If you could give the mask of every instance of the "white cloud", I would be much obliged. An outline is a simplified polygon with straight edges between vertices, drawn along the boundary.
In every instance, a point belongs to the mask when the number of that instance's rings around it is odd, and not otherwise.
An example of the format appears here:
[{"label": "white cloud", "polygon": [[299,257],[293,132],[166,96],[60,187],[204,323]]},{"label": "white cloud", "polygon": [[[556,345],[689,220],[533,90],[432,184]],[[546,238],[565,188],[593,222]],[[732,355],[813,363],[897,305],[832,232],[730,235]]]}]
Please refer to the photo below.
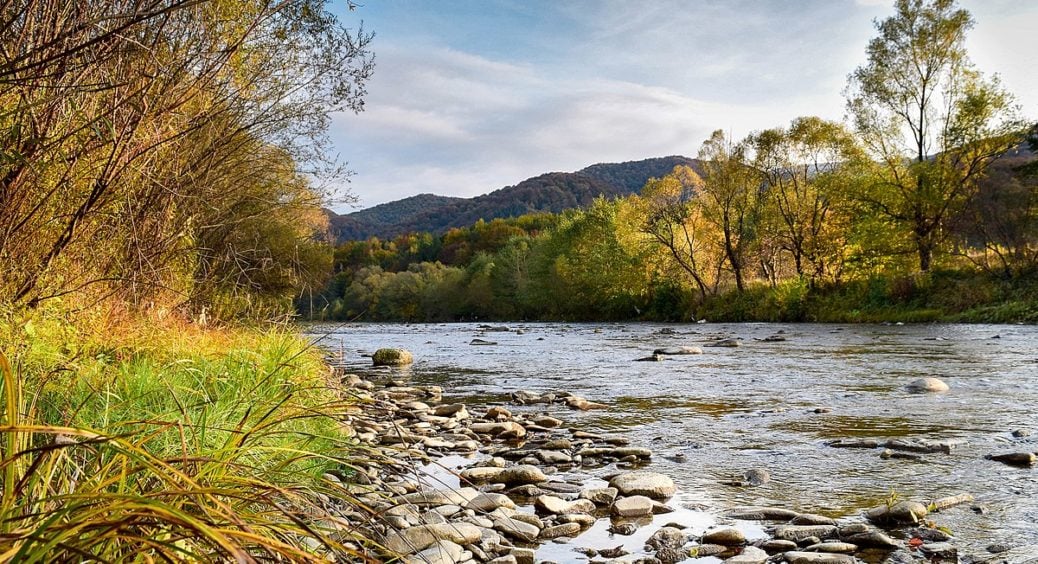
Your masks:
[{"label": "white cloud", "polygon": [[[843,114],[842,90],[848,73],[865,60],[865,44],[874,33],[871,18],[888,10],[892,0],[786,2],[654,3],[632,5],[628,0],[559,3],[542,16],[561,18],[570,35],[534,37],[540,48],[535,54],[515,52],[508,61],[438,44],[383,43],[377,46],[378,62],[363,114],[336,117],[332,133],[338,148],[357,173],[350,188],[368,206],[424,192],[464,196],[485,193],[544,172],[577,170],[590,164],[676,154],[694,156],[701,142],[715,129],[724,129],[737,138],[757,129],[781,125],[802,114],[840,120]],[[1001,71],[1007,87],[1024,95],[1025,111],[1035,112],[1033,92],[1038,92],[1038,70],[1033,59],[1024,57],[1038,8],[997,2],[970,7],[979,22],[968,46],[983,71]]]}]

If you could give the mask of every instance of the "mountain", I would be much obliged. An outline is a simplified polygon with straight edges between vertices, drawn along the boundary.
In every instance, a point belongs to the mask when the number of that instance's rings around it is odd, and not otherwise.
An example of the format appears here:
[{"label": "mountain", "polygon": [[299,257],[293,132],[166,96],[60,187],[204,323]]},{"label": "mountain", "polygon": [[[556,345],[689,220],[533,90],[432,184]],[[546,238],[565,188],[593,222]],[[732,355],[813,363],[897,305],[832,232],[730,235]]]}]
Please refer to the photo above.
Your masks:
[{"label": "mountain", "polygon": [[471,225],[480,219],[488,221],[495,218],[512,217],[534,212],[560,212],[567,209],[589,206],[597,196],[612,198],[637,193],[650,177],[662,177],[679,165],[698,167],[697,160],[679,156],[670,156],[629,162],[595,164],[576,172],[555,172],[543,174],[480,196],[469,198],[459,198],[422,194],[343,215],[328,211],[332,232],[338,241],[364,239],[374,236],[384,239],[410,232],[426,232],[441,233],[451,228]]}]

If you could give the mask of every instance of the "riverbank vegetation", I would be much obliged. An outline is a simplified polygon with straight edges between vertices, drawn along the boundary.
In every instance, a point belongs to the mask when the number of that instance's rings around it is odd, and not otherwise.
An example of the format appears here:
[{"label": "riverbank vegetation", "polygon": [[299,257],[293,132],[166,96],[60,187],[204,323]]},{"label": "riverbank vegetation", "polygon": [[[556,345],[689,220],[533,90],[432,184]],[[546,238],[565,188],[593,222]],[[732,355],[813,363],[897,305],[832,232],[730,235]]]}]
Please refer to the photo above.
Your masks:
[{"label": "riverbank vegetation", "polygon": [[351,241],[339,246],[334,257],[335,277],[322,292],[297,303],[303,314],[322,319],[436,321],[483,319],[814,321],[1038,321],[1038,295],[1031,280],[1038,271],[1038,177],[1035,170],[1038,130],[1020,119],[1010,93],[972,66],[963,45],[972,17],[952,3],[900,0],[892,17],[877,23],[877,36],[867,45],[867,61],[851,73],[847,90],[848,125],[808,116],[734,140],[719,130],[703,143],[695,162],[647,182],[637,196],[597,200],[586,209],[484,222],[440,234],[420,233],[384,240]]},{"label": "riverbank vegetation", "polygon": [[347,404],[319,355],[283,321],[300,289],[321,282],[331,262],[320,206],[332,196],[323,183],[342,177],[337,162],[326,157],[326,130],[333,112],[359,111],[372,64],[369,33],[342,25],[321,1],[114,1],[95,3],[23,0],[0,5],[0,343],[0,560],[35,562],[82,560],[120,561],[319,560],[330,551],[345,555],[354,549],[324,491],[344,505],[351,497],[322,478],[324,472],[348,473],[349,439],[341,424]]}]

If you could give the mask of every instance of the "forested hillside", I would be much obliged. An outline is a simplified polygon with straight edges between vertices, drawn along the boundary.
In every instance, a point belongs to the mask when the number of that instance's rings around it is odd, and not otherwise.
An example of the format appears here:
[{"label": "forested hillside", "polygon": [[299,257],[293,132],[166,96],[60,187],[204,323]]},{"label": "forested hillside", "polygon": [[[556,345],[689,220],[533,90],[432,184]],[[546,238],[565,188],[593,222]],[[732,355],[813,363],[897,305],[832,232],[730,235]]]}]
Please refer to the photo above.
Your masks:
[{"label": "forested hillside", "polygon": [[[1038,321],[1038,286],[1033,281],[1038,265],[1038,167],[1034,151],[1038,136],[1020,144],[1021,133],[985,143],[1009,143],[972,186],[969,197],[953,203],[929,272],[918,272],[914,234],[888,219],[873,199],[873,188],[882,173],[881,164],[871,160],[842,125],[804,117],[783,128],[762,131],[734,144],[718,132],[704,144],[697,170],[679,165],[662,177],[650,179],[638,194],[613,198],[599,197],[586,207],[479,222],[442,233],[417,233],[341,243],[334,256],[335,275],[324,291],[299,302],[303,314],[326,319],[437,321],[480,319],[590,319],[850,321],[917,320]],[[927,164],[962,155],[928,155]],[[796,165],[788,159],[809,157],[810,165]]]},{"label": "forested hillside", "polygon": [[481,219],[487,221],[538,212],[556,213],[569,209],[588,206],[598,196],[610,198],[636,193],[649,178],[663,176],[676,166],[682,164],[694,166],[695,160],[677,156],[672,156],[620,163],[596,164],[574,173],[557,172],[540,175],[490,193],[472,198],[453,198],[424,194],[343,215],[329,213],[333,236],[339,241],[365,239],[369,237],[390,238],[410,232],[441,233],[449,228],[469,226]]}]

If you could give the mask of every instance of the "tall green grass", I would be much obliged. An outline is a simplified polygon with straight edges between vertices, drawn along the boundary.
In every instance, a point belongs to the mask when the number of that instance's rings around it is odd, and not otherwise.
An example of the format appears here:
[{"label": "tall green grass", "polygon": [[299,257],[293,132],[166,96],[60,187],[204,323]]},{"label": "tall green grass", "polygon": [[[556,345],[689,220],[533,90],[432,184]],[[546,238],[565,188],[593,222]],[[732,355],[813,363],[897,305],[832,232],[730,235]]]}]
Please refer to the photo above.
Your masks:
[{"label": "tall green grass", "polygon": [[149,323],[74,325],[52,312],[20,312],[0,311],[2,389],[0,393],[0,561],[39,562],[78,560],[121,561],[323,561],[328,554],[352,554],[353,534],[322,493],[348,500],[345,491],[320,479],[323,472],[346,465],[351,444],[339,427],[342,413],[349,407],[332,384],[317,352],[286,330],[202,330],[181,324]]}]

